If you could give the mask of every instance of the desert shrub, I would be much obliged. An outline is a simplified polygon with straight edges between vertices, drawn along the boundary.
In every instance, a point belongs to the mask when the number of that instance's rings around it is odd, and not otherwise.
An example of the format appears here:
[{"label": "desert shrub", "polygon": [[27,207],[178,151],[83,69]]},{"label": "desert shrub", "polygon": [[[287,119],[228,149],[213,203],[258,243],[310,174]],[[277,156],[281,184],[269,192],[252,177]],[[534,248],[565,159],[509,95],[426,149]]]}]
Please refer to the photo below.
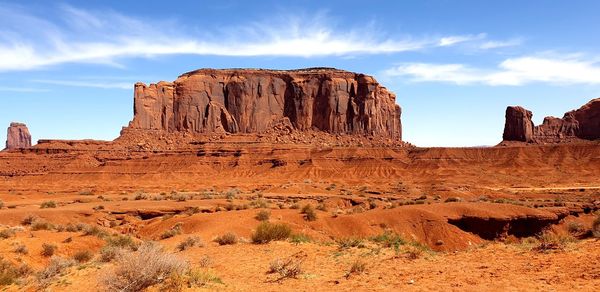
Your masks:
[{"label": "desert shrub", "polygon": [[118,257],[114,269],[102,277],[101,281],[109,291],[122,291],[127,292],[142,291],[151,286],[162,283],[174,275],[183,275],[188,269],[188,264],[183,260],[171,254],[167,253],[158,245],[148,243],[143,245],[136,251],[125,251]]},{"label": "desert shrub", "polygon": [[177,250],[182,251],[192,247],[197,246],[201,247],[205,245],[203,244],[202,240],[199,237],[193,236],[189,237],[188,237],[179,243],[176,247]]},{"label": "desert shrub", "polygon": [[83,191],[79,192],[79,195],[86,196],[90,196],[94,195],[94,192],[90,190],[81,190]]},{"label": "desert shrub", "polygon": [[229,232],[229,233],[224,234],[215,238],[214,241],[216,242],[220,245],[229,245],[236,244],[238,240],[237,235],[233,233]]},{"label": "desert shrub", "polygon": [[37,216],[33,215],[29,214],[31,215],[27,215],[26,217],[22,219],[21,224],[24,225],[31,225],[37,218]]},{"label": "desert shrub", "polygon": [[569,222],[569,223],[567,226],[569,233],[575,234],[578,233],[585,231],[584,225],[578,222]]},{"label": "desert shrub", "polygon": [[109,245],[105,246],[100,250],[99,261],[104,262],[110,262],[112,261],[119,256],[124,249],[114,246],[107,246]]},{"label": "desert shrub", "polygon": [[300,205],[297,203],[293,203],[290,207],[290,209],[300,209]]},{"label": "desert shrub", "polygon": [[181,223],[177,223],[170,229],[165,231],[160,235],[160,239],[165,239],[173,237],[182,233],[182,227],[181,229],[182,224]]},{"label": "desert shrub", "polygon": [[415,260],[423,256],[424,252],[427,249],[422,248],[422,246],[416,245],[408,245],[405,250],[404,253],[407,259],[414,260]]},{"label": "desert shrub", "polygon": [[72,237],[68,237],[66,238],[61,242],[66,243],[68,243],[72,242],[73,238],[72,240]]},{"label": "desert shrub", "polygon": [[223,284],[222,280],[215,274],[211,271],[206,269],[191,269],[187,274],[187,281],[189,287],[204,287],[212,283],[219,284]]},{"label": "desert shrub", "polygon": [[40,208],[56,208],[57,206],[55,201],[45,201],[41,203]]},{"label": "desert shrub", "polygon": [[106,242],[106,246],[121,248],[133,250],[137,250],[138,244],[131,236],[127,235],[113,235],[111,236],[107,236],[105,239]]},{"label": "desert shrub", "polygon": [[594,237],[599,238],[600,238],[600,215],[598,215],[596,219],[593,221],[592,228],[592,232]]},{"label": "desert shrub", "polygon": [[457,197],[450,197],[445,200],[446,203],[451,202],[461,202],[462,200],[461,198]]},{"label": "desert shrub", "polygon": [[209,256],[205,255],[203,256],[202,256],[198,262],[198,266],[205,268],[206,268],[211,266],[213,262],[211,258]]},{"label": "desert shrub", "polygon": [[286,259],[276,259],[271,262],[268,272],[270,274],[277,273],[280,277],[276,280],[282,280],[288,278],[297,278],[302,272],[302,266],[303,260],[295,257],[291,257]]},{"label": "desert shrub", "polygon": [[270,213],[268,210],[261,210],[256,214],[255,219],[261,221],[268,221],[270,217],[271,214]]},{"label": "desert shrub", "polygon": [[268,202],[265,200],[261,198],[257,198],[259,199],[253,200],[254,201],[250,202],[250,206],[252,206],[254,208],[268,208]]},{"label": "desert shrub", "polygon": [[17,282],[20,278],[25,276],[31,273],[31,268],[25,264],[16,265],[9,261],[2,258],[0,258],[0,286],[5,286],[10,285]]},{"label": "desert shrub", "polygon": [[252,243],[262,244],[267,243],[271,241],[284,240],[288,238],[291,234],[291,228],[286,224],[271,223],[267,222],[263,222],[257,227],[256,231],[252,235]]},{"label": "desert shrub", "polygon": [[68,223],[65,227],[65,231],[70,232],[77,232],[79,231],[76,225],[72,224],[73,223]]},{"label": "desert shrub", "polygon": [[377,206],[378,206],[376,201],[374,200],[368,200],[369,209],[372,209],[370,210],[377,208]]},{"label": "desert shrub", "polygon": [[54,255],[50,260],[50,262],[46,268],[45,268],[36,275],[36,277],[41,286],[47,285],[51,280],[53,278],[63,273],[67,269],[75,264],[73,260],[60,257]]},{"label": "desert shrub", "polygon": [[304,215],[305,220],[310,221],[315,221],[317,218],[317,216],[316,212],[312,206],[313,205],[308,204],[304,206],[301,211],[301,214],[305,214]]},{"label": "desert shrub", "polygon": [[53,244],[48,243],[44,243],[43,242],[42,247],[41,255],[47,257],[53,256],[57,248],[57,246]]},{"label": "desert shrub", "polygon": [[294,234],[290,236],[290,242],[293,243],[297,244],[311,242],[312,240],[312,238],[305,234],[301,233],[297,234]]},{"label": "desert shrub", "polygon": [[364,273],[366,270],[366,262],[362,260],[358,259],[353,262],[348,271],[346,274],[346,277],[349,277],[351,275],[358,275]]},{"label": "desert shrub", "polygon": [[134,200],[147,200],[148,196],[146,194],[142,193],[138,193],[134,198]]},{"label": "desert shrub", "polygon": [[539,246],[532,248],[535,250],[540,252],[544,252],[552,250],[563,250],[567,243],[574,241],[573,237],[569,236],[563,236],[559,235],[549,232],[545,232],[537,236],[539,242]]},{"label": "desert shrub", "polygon": [[337,243],[340,249],[345,249],[354,247],[358,248],[362,248],[366,247],[362,239],[358,238],[342,238],[344,239],[339,239],[338,238]]},{"label": "desert shrub", "polygon": [[8,228],[1,231],[0,232],[0,239],[6,239],[14,236],[15,235],[15,231],[12,229]]},{"label": "desert shrub", "polygon": [[318,204],[316,208],[317,210],[324,211],[325,211],[326,213],[327,209],[326,205],[322,202]]},{"label": "desert shrub", "polygon": [[54,226],[50,223],[42,219],[36,219],[31,225],[31,229],[32,231],[45,230],[51,230],[53,227]]},{"label": "desert shrub", "polygon": [[83,235],[86,236],[96,236],[102,238],[108,235],[106,231],[103,230],[99,227],[95,225],[91,226],[92,225],[88,225],[83,228]]},{"label": "desert shrub", "polygon": [[395,233],[388,231],[386,231],[381,234],[373,237],[370,240],[381,245],[385,247],[392,247],[397,248],[401,245],[407,244],[406,243],[406,241],[399,235]]},{"label": "desert shrub", "polygon": [[89,250],[82,250],[77,252],[73,255],[73,259],[78,262],[81,263],[87,262],[91,260],[93,257],[93,253]]},{"label": "desert shrub", "polygon": [[54,225],[54,230],[58,232],[62,232],[65,231],[65,226],[61,224],[56,224],[58,225]]},{"label": "desert shrub", "polygon": [[20,244],[16,246],[14,250],[15,253],[24,254],[24,255],[29,253],[28,249],[25,245],[21,244]]}]

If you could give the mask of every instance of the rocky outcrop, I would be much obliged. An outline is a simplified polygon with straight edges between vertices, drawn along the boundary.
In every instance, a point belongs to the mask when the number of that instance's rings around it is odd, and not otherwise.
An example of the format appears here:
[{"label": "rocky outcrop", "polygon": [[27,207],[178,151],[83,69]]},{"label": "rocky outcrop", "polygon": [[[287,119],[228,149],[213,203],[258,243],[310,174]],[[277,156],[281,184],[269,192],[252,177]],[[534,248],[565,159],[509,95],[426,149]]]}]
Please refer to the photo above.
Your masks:
[{"label": "rocky outcrop", "polygon": [[506,108],[505,119],[505,126],[503,136],[503,140],[508,141],[512,141],[533,142],[533,136],[534,126],[532,120],[532,112],[525,109],[519,106],[510,106]]},{"label": "rocky outcrop", "polygon": [[212,69],[203,69],[183,74],[173,82],[163,82],[147,85],[140,83],[135,84],[134,99],[134,117],[129,125],[129,129],[142,129],[172,132],[207,133],[262,133],[279,124],[291,124],[296,131],[315,130],[335,134],[360,134],[401,140],[401,109],[395,102],[395,95],[382,86],[372,76],[328,68],[311,68],[307,69],[285,71],[275,70],[237,69],[218,70]]},{"label": "rocky outcrop", "polygon": [[541,125],[533,126],[531,119],[532,113],[520,107],[508,107],[506,113],[506,120],[503,138],[506,141],[516,141],[542,143],[556,143],[572,141],[577,139],[590,140],[595,140],[600,139],[600,98],[592,100],[580,108],[564,114],[563,118],[550,117],[546,117]]},{"label": "rocky outcrop", "polygon": [[28,129],[26,125],[22,123],[12,122],[8,128],[7,133],[6,149],[10,150],[14,149],[18,149],[27,148],[31,147],[31,136]]}]

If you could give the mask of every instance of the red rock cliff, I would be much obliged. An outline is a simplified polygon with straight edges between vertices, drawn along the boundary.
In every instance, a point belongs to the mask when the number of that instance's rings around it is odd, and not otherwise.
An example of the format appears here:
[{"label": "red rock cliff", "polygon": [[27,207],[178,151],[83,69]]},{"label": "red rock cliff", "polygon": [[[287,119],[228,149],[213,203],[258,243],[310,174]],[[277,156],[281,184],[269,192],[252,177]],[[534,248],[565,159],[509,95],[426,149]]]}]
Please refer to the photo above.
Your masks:
[{"label": "red rock cliff", "polygon": [[7,130],[7,134],[6,149],[10,150],[15,149],[27,148],[31,147],[31,136],[27,127],[25,124],[13,122],[10,125]]},{"label": "red rock cliff", "polygon": [[[507,107],[506,120],[503,138],[506,141],[516,141],[546,143],[557,143],[571,141],[575,139],[593,140],[600,139],[600,97],[592,100],[580,108],[564,114],[563,118],[550,117],[546,117],[542,124],[534,127],[531,118],[531,112],[519,107]],[[528,130],[531,124],[531,132]]]},{"label": "red rock cliff", "polygon": [[194,133],[259,133],[268,130],[277,124],[283,123],[290,124],[296,130],[318,130],[334,134],[362,134],[401,140],[401,109],[395,102],[395,95],[382,86],[372,76],[327,68],[312,68],[308,69],[282,71],[276,70],[230,69],[223,70],[203,69],[183,74],[173,82],[163,82],[147,85],[140,83],[135,84],[134,99],[134,118],[130,123],[129,128],[167,131],[172,132],[182,131]]}]

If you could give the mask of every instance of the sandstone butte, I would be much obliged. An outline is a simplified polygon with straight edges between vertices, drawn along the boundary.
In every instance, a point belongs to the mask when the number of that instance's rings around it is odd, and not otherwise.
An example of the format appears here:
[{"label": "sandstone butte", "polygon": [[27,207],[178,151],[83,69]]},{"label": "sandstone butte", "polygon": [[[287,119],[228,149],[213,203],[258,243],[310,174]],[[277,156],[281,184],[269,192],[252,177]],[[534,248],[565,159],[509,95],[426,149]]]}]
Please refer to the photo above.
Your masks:
[{"label": "sandstone butte", "polygon": [[28,129],[26,125],[22,123],[12,122],[7,130],[7,134],[6,149],[10,150],[17,149],[27,148],[31,147],[31,136]]},{"label": "sandstone butte", "polygon": [[335,134],[351,134],[372,136],[400,141],[402,137],[401,118],[401,109],[395,102],[395,95],[382,86],[372,76],[330,68],[309,68],[296,70],[230,69],[202,69],[183,74],[173,82],[160,82],[148,85],[136,82],[134,93],[134,117],[127,129],[157,130],[169,132],[185,132],[197,134],[228,133],[262,133],[278,125],[282,125],[299,131],[312,130]]},{"label": "sandstone butte", "polygon": [[521,107],[517,106],[507,106],[505,118],[506,118],[503,139],[505,141],[516,141],[532,143],[554,143],[569,142],[581,140],[593,140],[600,139],[600,98],[596,98],[576,110],[570,111],[564,114],[563,118],[549,117],[545,117],[541,125],[535,126],[532,120],[532,112]]}]

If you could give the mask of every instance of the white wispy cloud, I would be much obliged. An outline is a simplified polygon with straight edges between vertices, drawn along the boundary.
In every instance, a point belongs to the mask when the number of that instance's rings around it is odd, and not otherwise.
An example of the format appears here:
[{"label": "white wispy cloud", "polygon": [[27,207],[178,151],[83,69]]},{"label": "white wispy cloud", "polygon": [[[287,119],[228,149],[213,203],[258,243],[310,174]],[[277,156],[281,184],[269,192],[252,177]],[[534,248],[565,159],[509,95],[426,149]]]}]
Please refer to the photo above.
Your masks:
[{"label": "white wispy cloud", "polygon": [[480,44],[479,48],[484,50],[508,47],[517,46],[521,44],[523,40],[516,38],[514,39],[507,40],[501,41],[486,41],[481,44]]},{"label": "white wispy cloud", "polygon": [[0,86],[0,92],[20,92],[27,93],[42,92],[46,92],[50,90],[39,88],[19,87],[10,87]]},{"label": "white wispy cloud", "polygon": [[473,35],[461,35],[442,37],[439,41],[439,46],[443,47],[448,46],[452,46],[461,43],[474,41],[481,40],[486,38],[486,34],[484,33],[479,33],[481,34]]},{"label": "white wispy cloud", "polygon": [[134,81],[128,82],[116,82],[96,81],[92,80],[88,81],[72,80],[31,80],[31,82],[46,84],[55,85],[77,87],[86,87],[108,89],[124,89],[129,90],[133,88]]},{"label": "white wispy cloud", "polygon": [[58,20],[50,20],[21,7],[8,5],[0,10],[0,71],[31,70],[59,64],[74,63],[94,63],[115,66],[122,66],[120,61],[125,58],[141,57],[148,58],[164,55],[183,54],[233,56],[287,56],[304,57],[327,56],[348,56],[364,54],[387,54],[449,46],[485,38],[485,34],[431,38],[399,37],[386,37],[373,31],[358,29],[336,28],[319,15],[311,18],[287,17],[276,23],[252,23],[216,31],[203,31],[199,33],[192,29],[186,30],[186,25],[181,25],[174,20],[150,21],[130,17],[111,11],[88,11],[69,6],[60,6],[57,10]]},{"label": "white wispy cloud", "polygon": [[600,84],[600,63],[594,60],[583,60],[579,58],[554,58],[531,56],[525,56],[516,58],[510,58],[503,61],[494,69],[477,68],[462,64],[446,64],[412,63],[401,64],[387,70],[383,74],[388,77],[402,77],[414,82],[443,82],[461,85],[480,84],[495,86],[518,86],[536,82],[552,84]]}]

